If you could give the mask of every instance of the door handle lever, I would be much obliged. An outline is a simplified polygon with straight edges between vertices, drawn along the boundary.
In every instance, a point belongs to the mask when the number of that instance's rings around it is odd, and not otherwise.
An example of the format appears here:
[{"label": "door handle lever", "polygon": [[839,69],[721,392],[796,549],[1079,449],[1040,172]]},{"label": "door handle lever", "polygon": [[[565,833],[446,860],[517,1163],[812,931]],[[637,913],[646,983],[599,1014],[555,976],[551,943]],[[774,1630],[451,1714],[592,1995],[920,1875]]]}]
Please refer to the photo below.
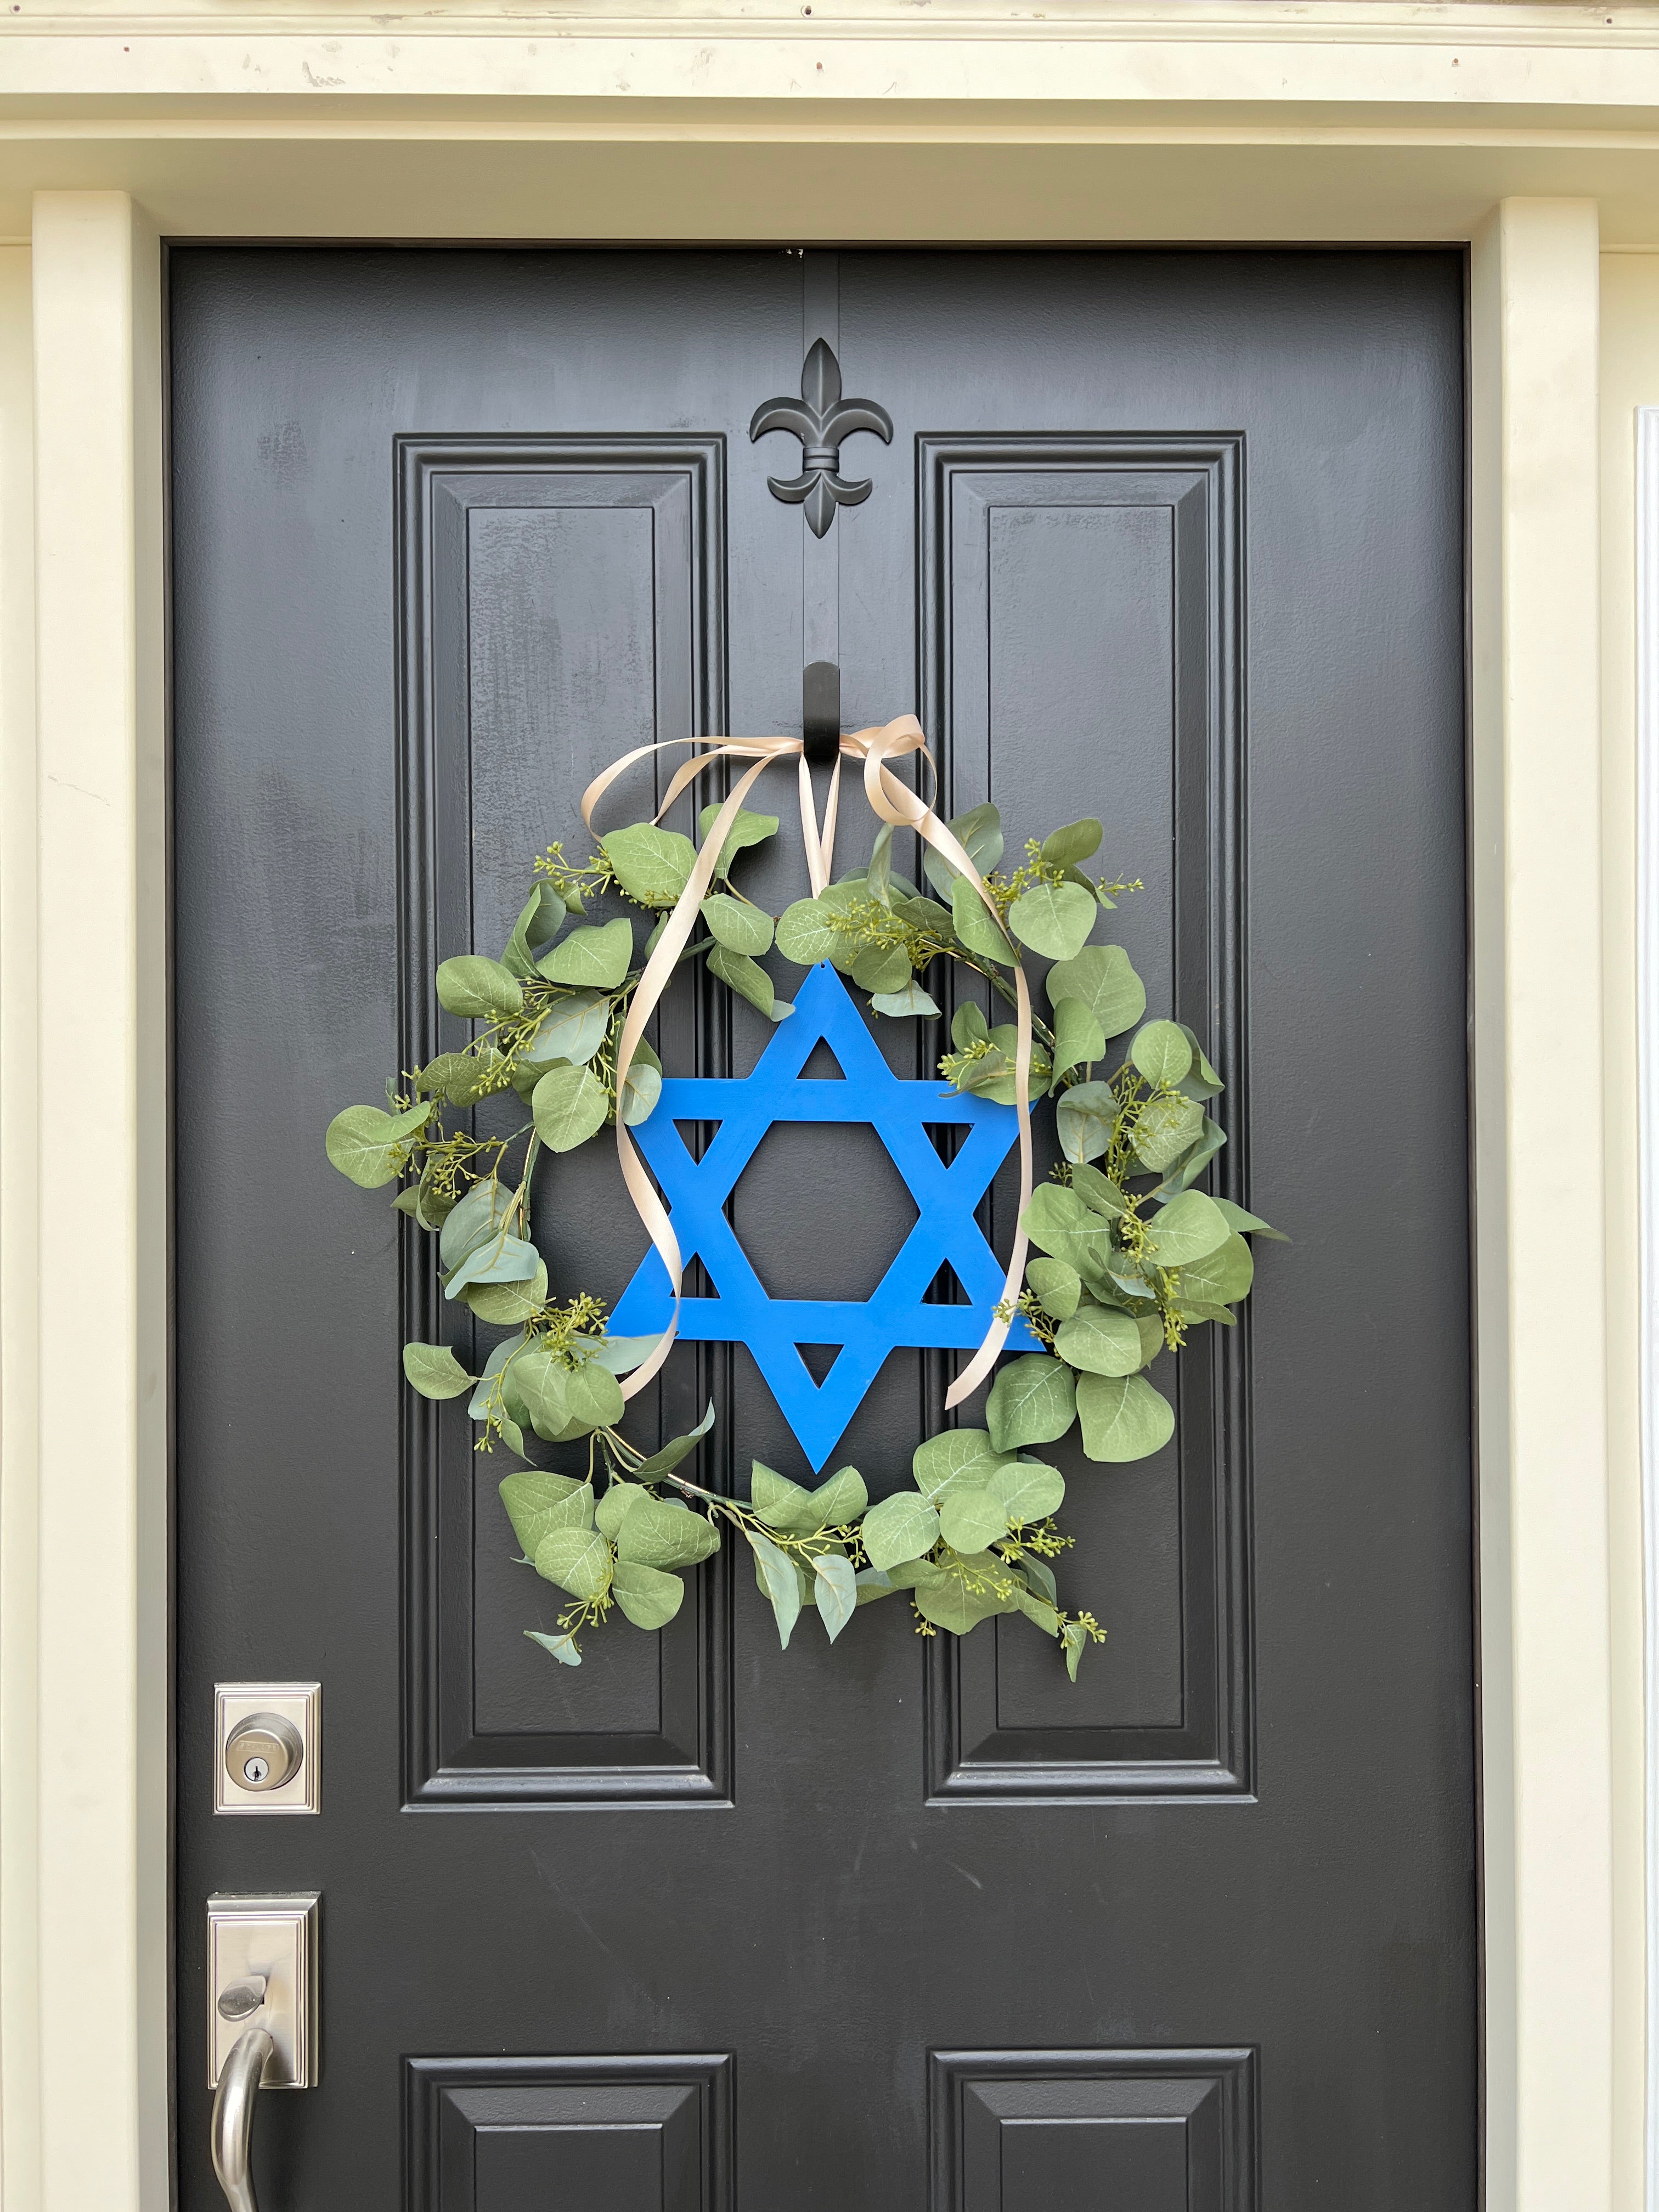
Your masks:
[{"label": "door handle lever", "polygon": [[209,2084],[215,2089],[210,2141],[214,2169],[231,2212],[258,2212],[249,2154],[258,2088],[307,2088],[318,2081],[318,1944],[319,1897],[314,1892],[280,1895],[216,1895],[208,1900]]},{"label": "door handle lever", "polygon": [[256,2026],[247,2027],[238,2038],[222,2070],[214,2099],[211,2139],[213,2166],[232,2212],[258,2212],[250,2168],[251,2139],[255,2106],[262,2072],[276,2045],[270,2032]]}]

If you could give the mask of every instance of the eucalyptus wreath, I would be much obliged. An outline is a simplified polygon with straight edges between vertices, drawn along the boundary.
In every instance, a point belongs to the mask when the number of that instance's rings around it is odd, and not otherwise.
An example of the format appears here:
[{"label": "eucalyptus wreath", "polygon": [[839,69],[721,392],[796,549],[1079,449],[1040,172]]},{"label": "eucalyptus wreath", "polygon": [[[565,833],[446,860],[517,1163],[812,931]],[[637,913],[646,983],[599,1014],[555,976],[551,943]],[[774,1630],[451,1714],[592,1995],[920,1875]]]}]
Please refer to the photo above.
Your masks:
[{"label": "eucalyptus wreath", "polygon": [[[470,1043],[386,1083],[387,1106],[349,1106],[326,1131],[328,1159],[364,1189],[400,1184],[392,1204],[433,1237],[445,1297],[502,1334],[476,1375],[445,1344],[409,1343],[402,1354],[408,1383],[431,1401],[467,1397],[481,1452],[502,1446],[523,1463],[498,1486],[521,1562],[567,1595],[555,1632],[524,1632],[566,1666],[580,1663],[580,1636],[619,1613],[641,1630],[661,1629],[683,1604],[685,1571],[717,1552],[727,1528],[746,1541],[784,1646],[810,1603],[834,1642],[860,1606],[905,1591],[924,1637],[1019,1612],[1057,1642],[1073,1680],[1083,1650],[1105,1633],[1091,1612],[1061,1607],[1054,1564],[1074,1541],[1058,1527],[1066,1481],[1030,1448],[1054,1443],[1077,1425],[1089,1460],[1117,1464],[1150,1456],[1171,1437],[1175,1411],[1146,1371],[1203,1324],[1230,1326],[1253,1280],[1249,1237],[1279,1234],[1243,1208],[1195,1188],[1226,1139],[1208,1109],[1224,1087],[1194,1030],[1170,1019],[1145,1020],[1146,989],[1121,945],[1090,943],[1101,914],[1142,885],[1086,875],[1103,832],[1093,818],[1057,828],[1006,872],[999,810],[984,804],[950,823],[989,898],[931,846],[922,863],[931,896],[892,866],[893,825],[883,823],[870,862],[773,918],[738,886],[742,857],[777,833],[778,818],[742,808],[720,848],[698,937],[681,951],[775,1022],[791,1014],[759,959],[771,950],[801,968],[828,960],[884,1019],[939,1018],[926,982],[939,961],[956,962],[1010,1006],[1027,953],[1046,959],[1047,1018],[1033,1015],[1029,1099],[1052,1102],[1060,1161],[1022,1217],[1035,1248],[1017,1304],[1043,1349],[1006,1358],[988,1395],[984,1427],[949,1427],[918,1443],[909,1485],[873,1504],[853,1467],[810,1489],[756,1462],[746,1501],[697,1484],[686,1467],[715,1418],[650,1451],[623,1435],[623,1378],[650,1358],[660,1340],[610,1334],[605,1302],[587,1289],[560,1295],[531,1236],[531,1179],[543,1154],[569,1154],[617,1122],[642,1122],[659,1101],[661,1063],[642,1043],[617,1085],[621,1031],[651,951],[690,880],[697,851],[689,837],[644,821],[610,832],[579,866],[555,842],[533,865],[533,886],[499,960],[463,953],[436,969],[439,1004],[477,1026]],[[1018,1030],[964,1001],[955,1011],[939,1077],[959,1091],[1014,1104]],[[501,1137],[474,1133],[471,1109],[495,1095],[516,1095],[529,1118]],[[536,1464],[537,1443],[586,1446],[581,1473]],[[641,952],[631,909],[659,917]]]}]

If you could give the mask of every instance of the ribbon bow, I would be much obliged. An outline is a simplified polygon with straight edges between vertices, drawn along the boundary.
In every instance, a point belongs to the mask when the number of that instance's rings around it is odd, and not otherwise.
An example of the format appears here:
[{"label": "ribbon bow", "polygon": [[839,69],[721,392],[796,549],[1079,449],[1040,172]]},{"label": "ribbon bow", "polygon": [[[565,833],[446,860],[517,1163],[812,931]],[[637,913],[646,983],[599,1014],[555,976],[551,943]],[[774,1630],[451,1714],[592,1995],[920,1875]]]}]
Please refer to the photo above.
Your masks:
[{"label": "ribbon bow", "polygon": [[[617,1095],[621,1098],[632,1060],[712,886],[718,859],[749,791],[769,765],[793,756],[798,764],[801,830],[813,896],[827,888],[832,868],[842,760],[861,762],[865,793],[881,821],[914,830],[970,883],[1000,931],[1004,927],[986,884],[963,845],[930,805],[892,774],[888,763],[915,752],[937,773],[920,722],[908,714],[842,737],[821,826],[817,816],[803,738],[683,738],[634,748],[593,780],[583,793],[580,811],[591,832],[596,807],[612,782],[637,760],[680,745],[699,750],[676,770],[654,820],[659,823],[694,781],[722,759],[752,762],[725,800],[703,841],[691,872],[647,961],[622,1030],[616,1068]],[[619,1112],[617,1121],[617,1151],[623,1179],[641,1220],[668,1273],[675,1302],[670,1323],[654,1352],[622,1384],[624,1398],[636,1395],[660,1370],[678,1331],[684,1264],[670,1220]],[[1020,1162],[1018,1220],[1000,1305],[1011,1313],[1023,1281],[1027,1239],[1023,1223],[1032,1194],[1032,1139],[1028,1091],[1032,1054],[1031,1007],[1024,970],[1017,958],[1012,964],[1017,998],[1016,1101]],[[1010,1322],[994,1316],[985,1338],[945,1397],[948,1408],[963,1401],[988,1375],[1005,1342]]]}]

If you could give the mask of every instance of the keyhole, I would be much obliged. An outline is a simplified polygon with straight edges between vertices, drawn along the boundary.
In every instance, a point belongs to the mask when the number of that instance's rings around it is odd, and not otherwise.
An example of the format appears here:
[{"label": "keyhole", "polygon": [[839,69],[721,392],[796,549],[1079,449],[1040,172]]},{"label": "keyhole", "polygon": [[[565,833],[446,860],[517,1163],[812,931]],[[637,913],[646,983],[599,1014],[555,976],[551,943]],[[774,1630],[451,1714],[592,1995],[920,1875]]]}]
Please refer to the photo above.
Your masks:
[{"label": "keyhole", "polygon": [[251,1758],[245,1763],[243,1771],[246,1780],[251,1784],[257,1786],[266,1779],[270,1771],[269,1762],[262,1757],[257,1755]]}]

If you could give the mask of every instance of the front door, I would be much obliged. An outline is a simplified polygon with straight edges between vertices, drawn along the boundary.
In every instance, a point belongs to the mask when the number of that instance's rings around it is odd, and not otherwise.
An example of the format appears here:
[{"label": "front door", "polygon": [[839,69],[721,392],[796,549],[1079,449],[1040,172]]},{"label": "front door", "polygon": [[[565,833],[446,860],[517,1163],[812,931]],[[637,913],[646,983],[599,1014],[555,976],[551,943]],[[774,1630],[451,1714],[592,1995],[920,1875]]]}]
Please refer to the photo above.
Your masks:
[{"label": "front door", "polygon": [[[181,2203],[210,2208],[205,1907],[210,1893],[320,1892],[320,2083],[258,2100],[253,2166],[264,2212],[1473,2212],[1476,2161],[1476,2003],[1462,826],[1462,264],[1450,253],[283,251],[180,249],[171,258],[176,880],[178,2104]],[[434,1049],[433,965],[501,950],[549,843],[583,858],[582,787],[628,748],[702,732],[799,732],[806,664],[838,667],[844,728],[919,714],[939,762],[943,815],[996,802],[1011,845],[1087,814],[1107,825],[1101,862],[1145,885],[1109,918],[1161,1011],[1193,1027],[1224,1077],[1229,1142],[1207,1186],[1279,1225],[1239,1327],[1200,1328],[1180,1358],[1176,1437],[1152,1457],[1101,1467],[1066,1443],[1061,1600],[1106,1629],[1076,1680],[1023,1619],[925,1638],[903,1598],[861,1608],[834,1647],[810,1620],[781,1653],[771,1608],[730,1547],[698,1569],[669,1627],[596,1633],[571,1669],[523,1632],[552,1632],[565,1597],[524,1566],[464,1409],[405,1389],[399,1345],[442,1336],[473,1360],[415,1226],[325,1160],[329,1117]],[[869,1128],[792,1123],[765,1137],[726,1208],[772,1298],[866,1299],[915,1215]],[[717,1410],[700,1479],[746,1494],[754,1459],[805,1480],[808,1462],[750,1348],[684,1342],[628,1417],[645,1448]],[[216,1813],[216,1684],[320,1684],[314,1817]],[[647,1248],[606,1144],[553,1163],[536,1218],[559,1291],[618,1299]],[[834,1452],[880,1495],[904,1480],[958,1354],[896,1350],[860,1397]],[[796,394],[816,340],[892,427],[849,436],[837,465],[862,502],[780,497],[768,482],[826,473],[787,429],[749,435],[762,404]],[[757,1010],[685,980],[654,1032],[671,1077],[747,1071],[774,1030]],[[806,890],[789,769],[753,800],[785,818],[744,881],[775,914]],[[932,1078],[949,1040],[929,1021],[881,1019],[877,1042],[902,1078]],[[869,854],[872,823],[846,793],[838,865]],[[982,1212],[1000,1255],[1013,1231],[1009,1170]],[[613,821],[650,811],[648,766]]]}]

